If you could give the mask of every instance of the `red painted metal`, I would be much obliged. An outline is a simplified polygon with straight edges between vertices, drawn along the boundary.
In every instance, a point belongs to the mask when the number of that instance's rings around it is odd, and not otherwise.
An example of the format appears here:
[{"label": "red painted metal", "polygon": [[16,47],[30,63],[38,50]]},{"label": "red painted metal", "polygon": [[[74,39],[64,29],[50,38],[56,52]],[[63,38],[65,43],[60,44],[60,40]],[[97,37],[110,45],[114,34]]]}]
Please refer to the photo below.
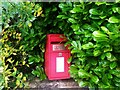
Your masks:
[{"label": "red painted metal", "polygon": [[[47,37],[46,43],[45,58],[45,72],[49,80],[53,80],[64,79],[70,78],[70,75],[68,71],[69,71],[69,68],[70,64],[66,61],[69,59],[70,55],[70,50],[69,50],[67,45],[65,48],[64,44],[67,40],[63,34],[48,34]],[[65,38],[60,38],[63,37]]]}]

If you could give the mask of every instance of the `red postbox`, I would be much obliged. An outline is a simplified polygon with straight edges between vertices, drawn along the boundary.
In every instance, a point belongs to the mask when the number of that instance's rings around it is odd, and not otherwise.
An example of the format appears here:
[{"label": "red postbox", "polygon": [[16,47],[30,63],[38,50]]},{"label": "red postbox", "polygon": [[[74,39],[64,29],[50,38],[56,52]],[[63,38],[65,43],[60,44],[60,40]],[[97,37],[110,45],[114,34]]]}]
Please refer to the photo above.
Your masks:
[{"label": "red postbox", "polygon": [[70,56],[70,50],[69,50],[67,45],[65,48],[64,44],[66,41],[66,39],[64,38],[60,38],[62,37],[66,37],[62,34],[48,34],[47,37],[46,47],[45,56],[45,72],[48,77],[49,80],[64,79],[70,78],[69,69],[70,64],[67,62]]}]

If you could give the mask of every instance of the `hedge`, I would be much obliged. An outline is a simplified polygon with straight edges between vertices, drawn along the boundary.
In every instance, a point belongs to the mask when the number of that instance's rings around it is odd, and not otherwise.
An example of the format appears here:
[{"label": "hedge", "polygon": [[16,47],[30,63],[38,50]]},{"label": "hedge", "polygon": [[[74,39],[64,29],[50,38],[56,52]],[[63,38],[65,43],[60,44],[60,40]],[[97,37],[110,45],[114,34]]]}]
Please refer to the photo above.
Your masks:
[{"label": "hedge", "polygon": [[68,38],[68,42],[65,44],[72,44],[69,48],[71,51],[71,56],[67,63],[71,63],[70,70],[71,77],[76,81],[77,81],[80,87],[92,87],[101,88],[120,87],[120,56],[119,58],[120,50],[120,8],[119,6],[120,2],[62,2],[55,2],[57,3],[49,2],[44,3],[42,2],[16,2],[18,3],[10,2],[2,2],[2,13],[2,39],[0,39],[1,45],[1,56],[2,64],[0,60],[0,80],[3,82],[0,82],[0,88],[8,88],[6,89],[12,88],[16,89],[17,88],[27,88],[29,83],[26,81],[31,77],[35,78],[36,77],[40,78],[41,81],[47,78],[44,72],[44,56],[46,40],[46,35],[52,33],[62,33]]}]

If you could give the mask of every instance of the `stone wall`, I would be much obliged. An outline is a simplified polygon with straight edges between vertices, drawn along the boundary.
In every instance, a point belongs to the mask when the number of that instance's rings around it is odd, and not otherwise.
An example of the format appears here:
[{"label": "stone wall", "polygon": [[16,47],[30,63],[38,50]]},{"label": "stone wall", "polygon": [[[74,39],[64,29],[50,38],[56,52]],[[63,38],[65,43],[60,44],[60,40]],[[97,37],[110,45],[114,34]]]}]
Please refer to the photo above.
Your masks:
[{"label": "stone wall", "polygon": [[56,90],[60,89],[69,90],[67,89],[74,90],[88,90],[88,88],[80,88],[77,83],[77,81],[76,83],[73,79],[59,80],[48,80],[40,81],[40,80],[36,78],[36,79],[30,82],[29,84],[30,88],[36,88],[41,90],[42,89],[47,90],[45,89],[50,90],[51,89],[52,90]]}]

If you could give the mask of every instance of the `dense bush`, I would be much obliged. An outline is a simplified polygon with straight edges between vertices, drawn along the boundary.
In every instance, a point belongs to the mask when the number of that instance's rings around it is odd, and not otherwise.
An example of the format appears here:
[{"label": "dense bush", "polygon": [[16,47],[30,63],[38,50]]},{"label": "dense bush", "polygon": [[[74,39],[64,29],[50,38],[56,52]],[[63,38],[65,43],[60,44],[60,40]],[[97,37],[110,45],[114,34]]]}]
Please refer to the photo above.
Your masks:
[{"label": "dense bush", "polygon": [[61,19],[61,21],[65,21],[65,23],[69,23],[68,29],[66,30],[70,31],[68,36],[68,33],[65,35],[69,37],[69,43],[71,43],[71,47],[70,47],[72,55],[72,57],[68,60],[73,63],[70,68],[70,72],[72,77],[79,83],[79,86],[84,87],[84,86],[93,87],[107,88],[112,87],[120,87],[120,56],[119,58],[120,50],[120,10],[119,3],[113,3],[99,2],[93,3],[91,2],[87,3],[81,2],[83,3],[75,2],[73,3],[63,3],[59,4],[59,8],[60,7],[62,11],[60,13],[57,17]]},{"label": "dense bush", "polygon": [[[17,3],[9,2],[4,2],[2,8],[3,8],[2,17],[3,22],[4,22],[2,26],[2,38],[0,42],[2,43],[1,49],[2,51],[1,55],[1,59],[3,62],[3,76],[4,84],[5,88],[10,88],[27,87],[29,83],[25,83],[27,79],[33,76],[34,74],[34,77],[38,77],[41,79],[39,80],[43,80],[47,77],[46,76],[44,73],[44,67],[43,69],[44,64],[44,60],[45,44],[46,34],[51,33],[63,33],[62,31],[57,29],[57,23],[56,19],[55,19],[58,14],[58,12],[56,12],[58,8],[58,3],[34,3],[28,2],[20,3],[22,2]],[[2,75],[1,78],[2,80]]]},{"label": "dense bush", "polygon": [[[60,3],[38,3],[26,2],[22,3],[4,2],[2,8],[3,8],[2,17],[3,22],[2,25],[2,38],[0,41],[2,44],[1,48],[2,52],[0,57],[3,63],[4,64],[0,63],[4,68],[3,73],[0,77],[2,81],[0,85],[4,84],[3,86],[6,88],[11,88],[26,87],[28,83],[25,83],[27,78],[33,75],[39,77],[43,81],[46,77],[44,73],[44,62],[45,42],[46,34],[53,33],[64,33],[68,40],[67,44],[71,44],[70,48],[72,56],[68,61],[69,63],[71,62],[70,72],[71,76],[79,83],[79,86],[84,87],[86,86],[91,87],[102,87],[106,88],[111,87],[120,87],[120,56],[119,58],[120,50],[120,11],[119,2],[112,3],[100,2],[92,3],[94,2],[76,2],[70,3],[72,2]],[[3,79],[2,77],[3,74]]]},{"label": "dense bush", "polygon": [[43,66],[44,56],[43,58],[44,48],[44,43],[42,44],[40,43],[44,42],[45,35],[44,32],[42,32],[39,25],[41,23],[37,23],[37,18],[40,17],[42,18],[44,15],[41,13],[43,12],[42,7],[38,4],[28,2],[22,3],[4,2],[3,5],[2,19],[4,23],[3,24],[3,29],[2,27],[3,32],[2,39],[1,38],[2,48],[2,59],[4,64],[3,65],[4,69],[3,73],[5,82],[5,85],[4,85],[6,88],[11,87],[11,88],[14,87],[15,88],[28,86],[23,82],[26,82],[26,78],[28,78],[30,72],[31,73],[32,71],[32,74],[38,77],[40,77],[40,80],[42,80],[46,78],[45,74],[44,73]]}]

